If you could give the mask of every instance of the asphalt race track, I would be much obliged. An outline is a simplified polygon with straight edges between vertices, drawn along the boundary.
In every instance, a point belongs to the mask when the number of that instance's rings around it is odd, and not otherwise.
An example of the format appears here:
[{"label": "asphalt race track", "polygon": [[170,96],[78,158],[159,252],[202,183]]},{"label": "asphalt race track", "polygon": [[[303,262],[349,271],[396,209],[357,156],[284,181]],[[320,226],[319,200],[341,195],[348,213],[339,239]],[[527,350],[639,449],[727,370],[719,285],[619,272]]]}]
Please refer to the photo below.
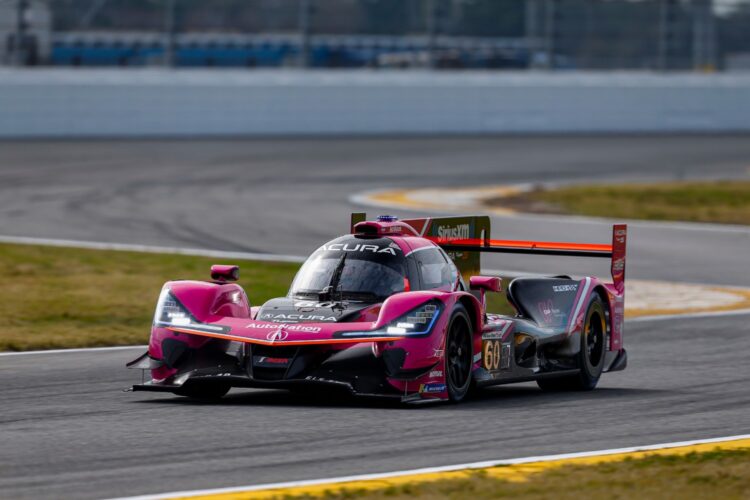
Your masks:
[{"label": "asphalt race track", "polygon": [[[462,405],[403,408],[369,402],[311,400],[274,391],[233,391],[222,404],[207,405],[165,395],[120,392],[140,377],[123,366],[141,350],[0,356],[0,498],[96,498],[316,478],[534,455],[581,451],[750,433],[750,373],[745,358],[750,349],[748,315],[709,318],[627,322],[625,340],[631,364],[624,372],[604,376],[597,390],[586,394],[544,394],[531,384],[493,388]],[[346,201],[352,192],[398,186],[457,186],[531,181],[632,180],[748,177],[750,136],[690,137],[545,137],[336,140],[77,142],[0,142],[0,234],[303,254],[347,227],[348,212],[359,208]],[[629,236],[628,276],[734,285],[750,285],[750,229],[635,225]],[[608,241],[607,224],[519,218],[493,218],[493,227],[505,237]],[[544,263],[487,258],[486,267],[583,272],[589,264],[555,260]]]},{"label": "asphalt race track", "polygon": [[[727,178],[750,177],[750,136],[745,136],[517,137],[393,139],[334,139],[195,141],[0,142],[0,235],[26,236],[305,255],[333,237],[348,231],[349,212],[364,208],[352,205],[347,197],[358,192],[391,187],[469,186],[520,182]],[[740,285],[750,284],[750,270],[746,257],[750,252],[750,229],[709,231],[633,224],[629,241],[629,277]],[[560,223],[556,218],[495,218],[492,235],[498,238],[609,242],[611,227],[606,223]],[[487,268],[582,274],[592,272],[592,263],[568,259],[563,262],[511,256],[487,256]],[[606,273],[606,264],[600,261],[596,272]],[[368,208],[371,215],[386,209]],[[707,265],[705,255],[712,255],[712,265]]]},{"label": "asphalt race track", "polygon": [[369,472],[382,472],[484,460],[592,450],[747,433],[750,404],[750,374],[746,362],[750,331],[745,316],[715,319],[645,322],[626,325],[631,364],[625,372],[603,376],[599,390],[583,394],[544,394],[532,384],[491,388],[474,400],[462,404],[402,409],[369,403],[305,400],[275,391],[234,391],[219,406],[193,403],[184,398],[119,392],[138,376],[123,369],[123,363],[139,354],[140,350],[77,354],[31,355],[0,358],[2,391],[0,467],[0,495],[5,498],[92,498],[327,477]]}]

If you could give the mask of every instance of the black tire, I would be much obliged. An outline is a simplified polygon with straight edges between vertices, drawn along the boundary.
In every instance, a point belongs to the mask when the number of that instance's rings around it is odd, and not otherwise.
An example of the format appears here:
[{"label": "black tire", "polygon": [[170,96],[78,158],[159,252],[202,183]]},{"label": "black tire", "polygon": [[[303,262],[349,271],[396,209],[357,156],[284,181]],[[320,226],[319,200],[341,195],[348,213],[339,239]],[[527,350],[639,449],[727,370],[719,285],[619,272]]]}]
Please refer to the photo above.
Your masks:
[{"label": "black tire", "polygon": [[584,391],[593,390],[596,386],[603,370],[606,347],[605,342],[607,335],[607,317],[604,303],[598,294],[594,294],[589,301],[580,340],[580,350],[577,356],[577,365],[580,371],[575,375],[563,377],[538,379],[537,383],[542,390],[549,391]]},{"label": "black tire", "polygon": [[227,394],[232,387],[226,383],[203,383],[190,383],[176,392],[177,395],[184,396],[197,400],[207,402],[217,401]]},{"label": "black tire", "polygon": [[446,365],[446,383],[450,401],[457,402],[463,400],[469,391],[472,380],[472,373],[473,357],[471,323],[466,309],[458,304],[454,309],[447,329],[445,355]]}]

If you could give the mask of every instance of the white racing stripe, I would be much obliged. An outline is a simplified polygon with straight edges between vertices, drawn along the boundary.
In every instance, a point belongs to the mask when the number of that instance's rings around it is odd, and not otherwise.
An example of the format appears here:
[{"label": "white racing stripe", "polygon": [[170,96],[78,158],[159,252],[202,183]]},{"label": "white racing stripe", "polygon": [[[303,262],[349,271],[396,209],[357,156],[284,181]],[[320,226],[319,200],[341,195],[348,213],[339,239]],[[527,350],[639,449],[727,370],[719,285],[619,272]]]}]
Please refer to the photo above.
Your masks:
[{"label": "white racing stripe", "polygon": [[214,489],[179,491],[158,494],[127,497],[121,497],[113,500],[163,500],[178,497],[184,497],[255,491],[269,489],[291,488],[327,484],[346,483],[350,482],[374,480],[421,474],[427,474],[472,469],[479,469],[507,465],[513,465],[538,462],[547,462],[568,459],[656,450],[745,439],[750,439],[750,434],[742,435],[649,445],[553,455],[535,456],[514,459],[494,460],[435,467],[371,474],[356,475],[313,480],[295,481]]},{"label": "white racing stripe", "polygon": [[282,255],[262,253],[241,252],[188,248],[153,246],[145,245],[87,241],[9,236],[0,236],[0,243],[22,244],[61,247],[85,249],[103,250],[126,251],[146,253],[173,254],[195,256],[258,261],[302,263],[307,259],[301,256]]},{"label": "white racing stripe", "polygon": [[576,308],[571,318],[568,326],[570,334],[572,334],[575,322],[577,319],[583,304],[588,298],[588,294],[591,282],[591,278],[587,277],[585,279],[585,284],[578,303]]}]

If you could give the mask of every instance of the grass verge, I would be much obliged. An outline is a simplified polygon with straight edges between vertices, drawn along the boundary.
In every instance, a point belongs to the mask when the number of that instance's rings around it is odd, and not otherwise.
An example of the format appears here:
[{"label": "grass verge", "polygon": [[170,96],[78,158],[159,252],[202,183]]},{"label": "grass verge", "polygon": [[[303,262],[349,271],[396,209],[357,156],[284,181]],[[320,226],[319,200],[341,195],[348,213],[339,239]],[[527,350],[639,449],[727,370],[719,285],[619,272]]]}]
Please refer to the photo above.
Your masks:
[{"label": "grass verge", "polygon": [[[217,259],[188,256],[3,244],[0,248],[0,269],[2,273],[0,292],[0,315],[4,323],[0,331],[0,350],[24,350],[142,344],[147,342],[155,304],[163,283],[175,279],[208,279],[210,266]],[[241,266],[241,281],[252,303],[259,304],[272,297],[284,295],[297,269],[298,264],[240,261],[232,261]]]},{"label": "grass verge", "polygon": [[[155,304],[163,283],[175,279],[208,279],[210,265],[216,263],[216,259],[190,256],[65,248],[27,245],[0,244],[0,318],[4,319],[0,333],[0,351],[8,351],[143,344],[147,342]],[[245,289],[253,305],[259,305],[271,298],[285,295],[299,264],[232,260],[232,264],[241,265],[241,284]],[[491,294],[490,310],[496,312],[510,311],[503,294]]]},{"label": "grass verge", "polygon": [[[354,485],[336,489],[335,484],[318,492],[303,493],[299,495],[286,493],[272,494],[264,498],[302,499],[307,498],[344,499],[500,499],[505,498],[578,500],[582,498],[598,499],[625,498],[654,499],[674,498],[705,499],[747,499],[750,491],[750,448],[735,450],[716,450],[678,455],[651,455],[641,458],[627,458],[590,465],[567,464],[557,465],[534,464],[500,467],[455,473],[448,473],[449,479],[424,481],[404,481],[400,484],[359,488]],[[261,495],[239,495],[234,498],[256,498],[265,497]]]},{"label": "grass verge", "polygon": [[716,181],[712,182],[684,182],[649,184],[591,185],[564,187],[557,189],[538,189],[512,196],[493,198],[486,201],[489,206],[509,208],[525,212],[548,213],[561,213],[615,218],[723,223],[750,225],[750,181]]}]

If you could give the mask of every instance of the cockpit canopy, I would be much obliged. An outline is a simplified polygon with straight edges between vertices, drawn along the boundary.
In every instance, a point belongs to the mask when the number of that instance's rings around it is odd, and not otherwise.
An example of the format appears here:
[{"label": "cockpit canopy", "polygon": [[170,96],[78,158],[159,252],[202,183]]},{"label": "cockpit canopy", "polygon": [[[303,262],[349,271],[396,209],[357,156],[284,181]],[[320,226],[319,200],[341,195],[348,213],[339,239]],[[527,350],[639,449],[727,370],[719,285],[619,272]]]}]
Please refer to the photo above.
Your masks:
[{"label": "cockpit canopy", "polygon": [[379,302],[393,294],[404,291],[408,286],[408,270],[405,256],[399,246],[388,238],[367,239],[344,236],[323,245],[309,257],[298,273],[290,289],[290,295],[296,298],[314,298],[322,300],[357,300],[365,302]]},{"label": "cockpit canopy", "polygon": [[309,257],[298,273],[290,289],[289,296],[294,298],[327,301],[345,300],[377,303],[396,293],[411,290],[445,290],[466,289],[451,259],[437,246],[422,248],[406,257],[398,244],[388,237],[376,238],[364,238],[352,236],[342,236],[322,246]]}]

